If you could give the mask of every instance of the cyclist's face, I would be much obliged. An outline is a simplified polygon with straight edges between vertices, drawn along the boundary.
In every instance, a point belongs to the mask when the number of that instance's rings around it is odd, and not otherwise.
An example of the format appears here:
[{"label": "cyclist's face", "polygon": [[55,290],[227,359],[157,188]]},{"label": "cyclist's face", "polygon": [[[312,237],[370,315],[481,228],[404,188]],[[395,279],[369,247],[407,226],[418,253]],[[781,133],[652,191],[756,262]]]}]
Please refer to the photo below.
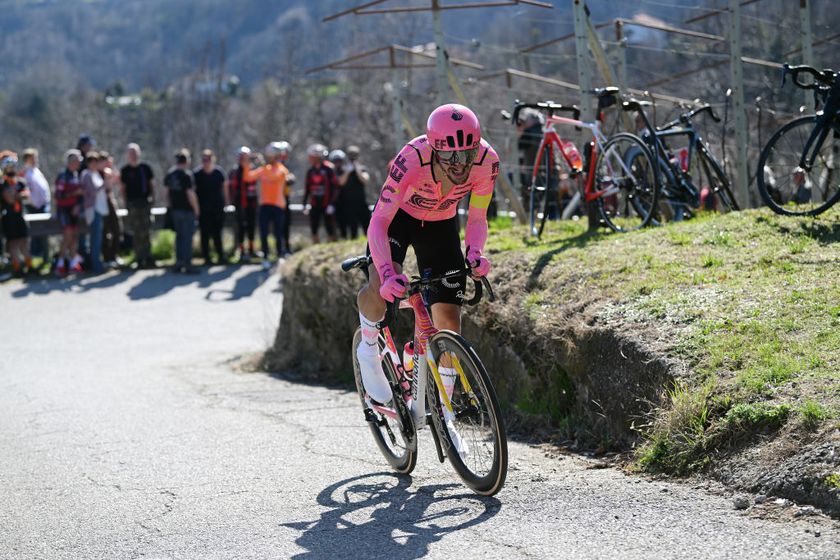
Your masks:
[{"label": "cyclist's face", "polygon": [[440,166],[449,179],[455,184],[463,184],[468,178],[476,156],[478,148],[469,150],[453,151],[436,151],[436,158]]}]

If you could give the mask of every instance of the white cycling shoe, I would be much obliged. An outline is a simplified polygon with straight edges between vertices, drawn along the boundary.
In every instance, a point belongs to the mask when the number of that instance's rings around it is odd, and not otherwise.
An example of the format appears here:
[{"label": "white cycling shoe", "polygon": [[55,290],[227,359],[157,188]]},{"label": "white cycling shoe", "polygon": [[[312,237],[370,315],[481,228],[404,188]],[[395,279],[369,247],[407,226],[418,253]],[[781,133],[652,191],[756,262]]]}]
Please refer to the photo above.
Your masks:
[{"label": "white cycling shoe", "polygon": [[379,403],[385,404],[391,401],[393,397],[391,389],[384,372],[382,368],[381,359],[377,348],[369,348],[363,340],[356,350],[356,354],[359,364],[363,385],[368,396]]}]

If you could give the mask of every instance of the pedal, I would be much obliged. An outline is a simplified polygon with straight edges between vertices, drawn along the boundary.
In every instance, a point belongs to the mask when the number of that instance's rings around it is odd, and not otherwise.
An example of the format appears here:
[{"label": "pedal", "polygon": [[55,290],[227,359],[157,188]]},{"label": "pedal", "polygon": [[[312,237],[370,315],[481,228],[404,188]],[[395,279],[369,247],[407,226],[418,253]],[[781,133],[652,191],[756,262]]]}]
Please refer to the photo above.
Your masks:
[{"label": "pedal", "polygon": [[377,419],[374,414],[371,408],[365,408],[364,411],[365,421],[371,423],[377,423]]}]

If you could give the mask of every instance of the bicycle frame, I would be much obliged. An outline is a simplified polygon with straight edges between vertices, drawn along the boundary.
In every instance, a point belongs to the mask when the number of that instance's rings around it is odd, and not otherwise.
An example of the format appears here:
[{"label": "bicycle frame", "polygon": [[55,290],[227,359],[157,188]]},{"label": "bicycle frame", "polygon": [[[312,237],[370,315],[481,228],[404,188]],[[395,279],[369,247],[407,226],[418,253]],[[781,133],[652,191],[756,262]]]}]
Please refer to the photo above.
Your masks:
[{"label": "bicycle frame", "polygon": [[[403,390],[403,397],[409,407],[416,426],[419,430],[426,425],[426,381],[429,370],[444,404],[448,411],[452,413],[452,406],[446,393],[440,373],[428,349],[428,340],[440,331],[435,327],[428,311],[424,297],[421,293],[412,293],[408,299],[400,302],[399,309],[413,309],[415,317],[414,348],[414,367],[412,372],[405,371],[402,358],[388,326],[381,330],[385,343],[382,357],[389,356],[401,378],[400,383]],[[473,392],[457,356],[450,354],[455,369],[466,392]],[[372,404],[373,409],[392,418],[397,418],[397,412],[390,408]]]},{"label": "bicycle frame", "polygon": [[585,201],[589,202],[606,195],[611,194],[610,189],[594,190],[594,168],[597,154],[603,150],[606,140],[600,129],[600,120],[590,123],[575,119],[551,115],[547,119],[543,133],[543,137],[534,164],[532,172],[531,185],[535,184],[539,171],[540,163],[547,148],[553,164],[554,158],[553,153],[556,148],[562,155],[570,169],[575,169],[571,159],[564,148],[562,138],[554,128],[554,124],[559,124],[589,129],[595,142],[590,157],[584,192]]},{"label": "bicycle frame", "polygon": [[835,85],[831,88],[822,111],[817,112],[817,121],[813,131],[806,142],[800,161],[800,166],[809,173],[812,169],[816,158],[821,149],[827,135],[831,130],[833,125],[837,118],[840,111],[840,86]]}]

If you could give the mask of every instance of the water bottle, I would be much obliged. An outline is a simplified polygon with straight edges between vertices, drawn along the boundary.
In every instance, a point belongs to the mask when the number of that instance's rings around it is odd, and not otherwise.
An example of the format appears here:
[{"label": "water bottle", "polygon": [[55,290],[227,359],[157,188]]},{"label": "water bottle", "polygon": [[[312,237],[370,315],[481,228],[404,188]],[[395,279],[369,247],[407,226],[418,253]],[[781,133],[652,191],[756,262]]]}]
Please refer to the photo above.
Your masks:
[{"label": "water bottle", "polygon": [[563,141],[563,151],[571,164],[572,168],[576,171],[583,171],[583,161],[580,153],[572,141]]},{"label": "water bottle", "polygon": [[689,159],[688,161],[689,153],[689,149],[686,147],[684,147],[679,150],[678,155],[678,159],[680,167],[684,173],[687,173],[689,169]]}]

